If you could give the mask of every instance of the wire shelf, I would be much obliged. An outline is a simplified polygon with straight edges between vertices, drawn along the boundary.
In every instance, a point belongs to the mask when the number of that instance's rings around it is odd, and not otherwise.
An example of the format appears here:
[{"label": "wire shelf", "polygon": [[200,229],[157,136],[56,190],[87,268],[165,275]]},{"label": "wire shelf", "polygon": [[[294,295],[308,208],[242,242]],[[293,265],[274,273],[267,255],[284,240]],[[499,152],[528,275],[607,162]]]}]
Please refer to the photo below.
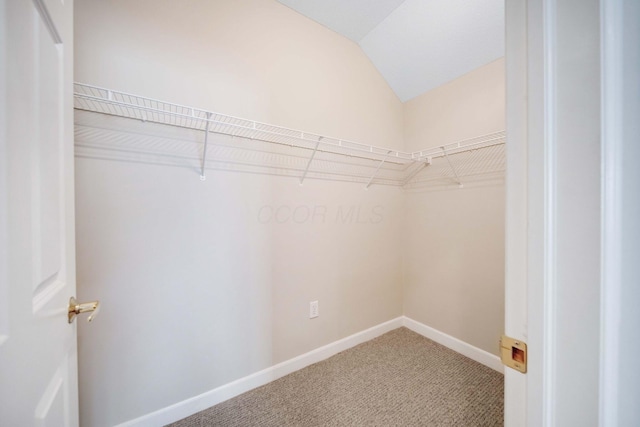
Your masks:
[{"label": "wire shelf", "polygon": [[96,112],[146,121],[205,131],[209,122],[209,132],[214,133],[309,149],[318,144],[318,150],[340,154],[357,156],[377,160],[386,158],[386,162],[399,163],[408,163],[414,160],[411,153],[379,147],[258,122],[162,101],[80,83],[74,83],[74,105],[76,109]]},{"label": "wire shelf", "polygon": [[424,160],[429,158],[433,159],[470,150],[476,150],[505,144],[506,135],[504,131],[500,131],[494,133],[472,138],[446,145],[423,150],[412,153],[413,159],[417,161]]},{"label": "wire shelf", "polygon": [[460,147],[451,152],[442,153],[442,149],[432,157],[430,165],[403,186],[407,189],[434,188],[446,188],[454,186],[461,187],[465,185],[476,185],[499,181],[503,181],[506,167],[504,133],[500,138],[486,137],[481,142],[470,144],[469,148]]},{"label": "wire shelf", "polygon": [[499,132],[412,153],[389,149],[263,123],[80,83],[74,83],[74,105],[76,109],[76,152],[79,157],[94,157],[177,165],[200,170],[202,180],[206,169],[234,171],[298,177],[301,182],[306,178],[361,182],[368,187],[373,184],[400,186],[407,189],[477,182],[503,176],[505,165],[504,155],[505,133]]}]

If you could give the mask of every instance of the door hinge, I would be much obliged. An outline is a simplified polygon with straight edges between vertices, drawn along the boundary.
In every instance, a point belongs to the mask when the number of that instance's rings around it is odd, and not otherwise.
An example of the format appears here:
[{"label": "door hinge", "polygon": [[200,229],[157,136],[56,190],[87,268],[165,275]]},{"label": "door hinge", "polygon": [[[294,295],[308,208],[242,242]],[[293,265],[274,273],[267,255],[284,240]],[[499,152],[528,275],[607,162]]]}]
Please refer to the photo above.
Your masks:
[{"label": "door hinge", "polygon": [[527,344],[522,341],[503,335],[500,340],[500,350],[501,360],[504,365],[523,373],[527,373]]}]

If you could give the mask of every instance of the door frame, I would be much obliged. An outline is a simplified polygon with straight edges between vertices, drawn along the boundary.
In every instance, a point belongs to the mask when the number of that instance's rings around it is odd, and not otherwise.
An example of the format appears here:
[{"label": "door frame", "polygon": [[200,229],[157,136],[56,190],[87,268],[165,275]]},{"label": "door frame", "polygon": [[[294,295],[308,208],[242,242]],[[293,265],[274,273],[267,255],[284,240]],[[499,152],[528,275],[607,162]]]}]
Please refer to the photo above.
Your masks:
[{"label": "door frame", "polygon": [[[524,375],[509,369],[505,373],[505,426],[560,426],[571,412],[559,406],[558,401],[569,402],[570,406],[593,401],[597,415],[590,425],[610,426],[631,425],[640,421],[640,412],[632,402],[640,401],[640,369],[632,358],[640,352],[640,341],[626,339],[640,323],[640,311],[634,307],[640,296],[640,267],[632,255],[640,253],[640,215],[634,214],[640,211],[640,175],[630,158],[640,158],[640,130],[635,123],[640,115],[640,91],[637,77],[640,73],[640,3],[622,0],[594,0],[588,3],[569,0],[508,0],[506,4],[507,132],[507,161],[505,333],[528,343],[528,373]],[[575,64],[569,64],[558,45],[567,41],[567,25],[579,13],[588,13],[601,24],[585,28],[579,23],[568,31],[599,38],[599,46],[587,53],[598,62],[600,74],[599,86],[588,88],[599,107],[599,166],[588,173],[580,172],[590,181],[598,180],[600,188],[595,188],[599,209],[584,214],[599,224],[584,240],[593,254],[596,250],[599,273],[585,285],[597,290],[595,298],[599,308],[592,312],[595,322],[585,315],[586,303],[577,294],[568,306],[565,294],[573,289],[567,274],[580,268],[568,261],[563,248],[568,241],[558,234],[558,222],[567,211],[575,208],[558,185],[570,173],[557,152],[572,141],[558,137],[558,127],[583,120],[593,124],[593,110],[566,110],[566,104],[558,104],[558,79],[564,73],[561,90],[566,90],[567,78]],[[598,378],[577,386],[566,373],[567,353],[591,360],[589,365],[599,372]],[[594,337],[589,354],[581,354],[581,343],[567,340],[567,332]],[[584,317],[568,330],[565,320],[573,308]],[[557,38],[561,30],[565,39]]]},{"label": "door frame", "polygon": [[[527,19],[527,0],[505,1],[505,11],[506,53],[505,57],[506,75],[506,177],[505,254],[505,334],[528,343],[527,328],[527,145]],[[525,426],[527,409],[527,376],[509,368],[505,368],[505,426]]]}]

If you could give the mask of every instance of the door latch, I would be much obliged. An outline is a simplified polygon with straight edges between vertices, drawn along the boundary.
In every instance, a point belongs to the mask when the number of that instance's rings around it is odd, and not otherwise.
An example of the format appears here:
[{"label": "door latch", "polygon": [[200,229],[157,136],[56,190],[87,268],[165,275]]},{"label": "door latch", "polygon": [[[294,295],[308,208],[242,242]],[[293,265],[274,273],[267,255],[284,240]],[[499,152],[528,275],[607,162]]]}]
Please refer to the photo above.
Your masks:
[{"label": "door latch", "polygon": [[503,364],[522,373],[527,373],[527,344],[522,341],[503,335],[500,340],[500,348],[501,360]]}]

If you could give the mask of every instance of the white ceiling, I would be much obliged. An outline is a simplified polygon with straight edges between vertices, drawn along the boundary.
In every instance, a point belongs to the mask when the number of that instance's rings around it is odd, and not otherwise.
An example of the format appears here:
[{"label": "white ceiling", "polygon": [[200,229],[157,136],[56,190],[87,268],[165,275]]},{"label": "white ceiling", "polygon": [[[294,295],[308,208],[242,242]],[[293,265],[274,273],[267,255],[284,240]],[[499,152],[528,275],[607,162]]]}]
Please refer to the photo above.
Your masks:
[{"label": "white ceiling", "polygon": [[406,101],[503,56],[504,52],[504,0],[291,0],[277,0],[283,4],[358,43],[401,100]]},{"label": "white ceiling", "polygon": [[277,0],[281,3],[354,41],[358,42],[397,8],[405,0]]}]

